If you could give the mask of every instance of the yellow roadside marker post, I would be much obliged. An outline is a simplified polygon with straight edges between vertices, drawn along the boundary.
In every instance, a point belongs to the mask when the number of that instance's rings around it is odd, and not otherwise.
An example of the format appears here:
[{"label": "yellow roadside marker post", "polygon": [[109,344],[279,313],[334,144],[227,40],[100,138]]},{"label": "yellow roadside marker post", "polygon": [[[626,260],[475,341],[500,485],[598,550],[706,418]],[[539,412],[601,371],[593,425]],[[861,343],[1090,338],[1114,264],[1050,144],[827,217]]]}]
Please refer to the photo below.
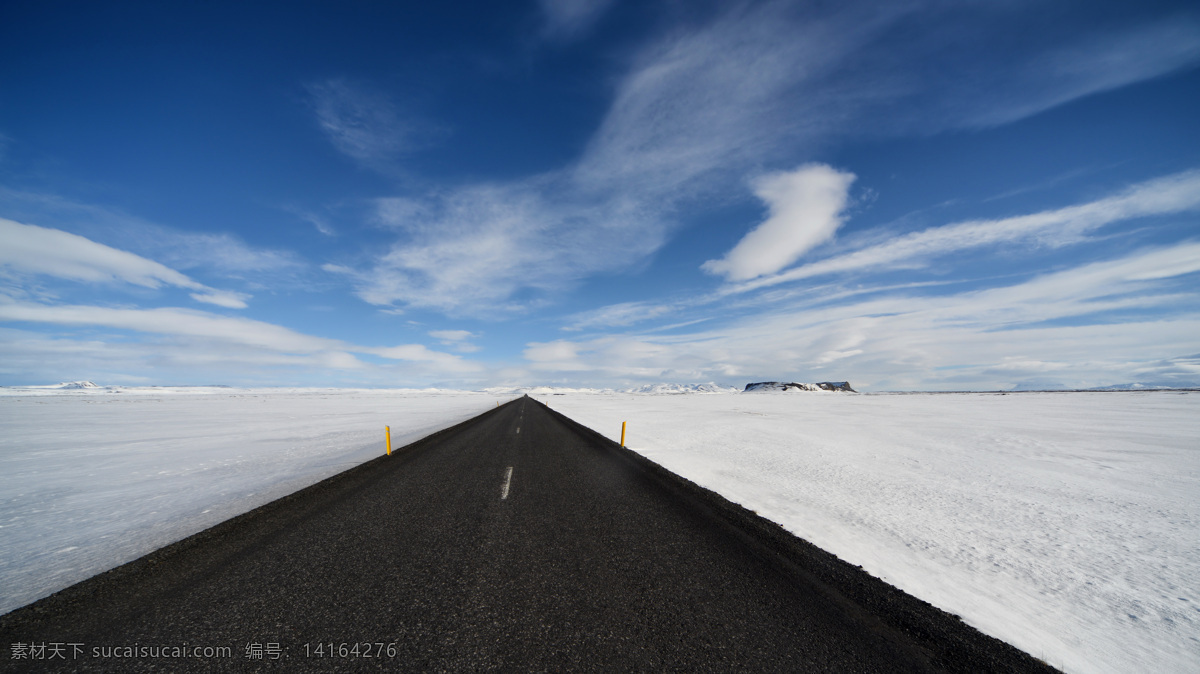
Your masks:
[{"label": "yellow roadside marker post", "polygon": [[625,444],[626,422],[622,421],[621,442],[621,447],[624,448]]},{"label": "yellow roadside marker post", "polygon": [[390,426],[385,426],[386,442],[387,451],[387,455],[390,456],[391,452]]}]

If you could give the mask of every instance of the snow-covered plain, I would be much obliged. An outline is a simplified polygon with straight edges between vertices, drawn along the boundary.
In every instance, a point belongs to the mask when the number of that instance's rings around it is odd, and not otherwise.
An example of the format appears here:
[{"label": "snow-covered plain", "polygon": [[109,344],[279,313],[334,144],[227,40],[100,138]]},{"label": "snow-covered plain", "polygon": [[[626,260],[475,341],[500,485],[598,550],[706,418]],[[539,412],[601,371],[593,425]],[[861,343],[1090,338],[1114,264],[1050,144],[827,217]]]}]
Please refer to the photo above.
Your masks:
[{"label": "snow-covered plain", "polygon": [[526,392],[615,440],[628,420],[628,444],[654,461],[755,511],[831,552],[1068,672],[1200,672],[1200,393],[1162,392],[864,395],[828,392],[738,393],[719,387],[650,386],[638,393],[573,389],[489,389],[484,392],[193,388],[66,387],[0,388],[0,613],[14,608],[378,455],[383,451],[382,426],[389,424],[397,447]]},{"label": "snow-covered plain", "polygon": [[784,526],[797,535],[1067,672],[1200,672],[1200,393],[1164,392],[863,395],[823,392],[669,395],[545,391],[533,394],[551,407],[616,440],[623,420],[628,422],[627,445],[652,460]]},{"label": "snow-covered plain", "polygon": [[96,387],[70,384],[56,387],[0,388],[0,610],[1,614],[385,453],[384,425],[390,425],[395,448],[483,412],[512,396],[430,390],[361,390]]}]

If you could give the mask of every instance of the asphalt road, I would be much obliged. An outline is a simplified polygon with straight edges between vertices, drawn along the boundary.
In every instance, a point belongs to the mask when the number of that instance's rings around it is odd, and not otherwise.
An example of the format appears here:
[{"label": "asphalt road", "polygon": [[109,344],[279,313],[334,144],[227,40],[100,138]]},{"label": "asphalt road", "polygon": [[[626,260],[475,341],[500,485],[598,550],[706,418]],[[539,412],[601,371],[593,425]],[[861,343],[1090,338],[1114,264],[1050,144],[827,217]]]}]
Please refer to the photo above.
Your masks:
[{"label": "asphalt road", "polygon": [[1,617],[2,668],[21,671],[405,670],[412,671],[820,671],[851,672],[957,671],[1050,671],[1031,657],[787,534],[781,529],[629,452],[526,397]]}]

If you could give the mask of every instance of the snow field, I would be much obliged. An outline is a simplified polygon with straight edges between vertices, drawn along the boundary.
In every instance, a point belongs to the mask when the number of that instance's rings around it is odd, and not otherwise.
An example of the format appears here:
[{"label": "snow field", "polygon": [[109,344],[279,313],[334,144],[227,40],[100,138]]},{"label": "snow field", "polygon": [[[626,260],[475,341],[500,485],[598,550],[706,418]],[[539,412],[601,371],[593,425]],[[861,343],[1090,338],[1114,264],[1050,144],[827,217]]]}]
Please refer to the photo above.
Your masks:
[{"label": "snow field", "polygon": [[394,449],[477,415],[512,397],[445,391],[180,389],[93,389],[79,392],[39,392],[8,389],[0,397],[0,614],[9,611],[385,453],[384,425],[390,425]]},{"label": "snow field", "polygon": [[775,521],[797,535],[1067,672],[1200,672],[1200,394],[1180,392],[860,395],[833,393],[727,394],[659,396],[579,393],[536,396],[559,411],[617,441],[622,421],[628,421],[627,445],[669,469]]},{"label": "snow field", "polygon": [[[824,393],[650,395],[582,390],[533,389],[530,394],[615,440],[628,420],[628,445],[666,467],[752,509],[856,565],[1069,672],[1198,671],[1200,662],[1200,394],[1179,392],[863,395]],[[8,611],[376,456],[383,452],[382,425],[391,425],[396,447],[480,413],[521,391],[497,389],[483,392],[178,388],[128,389],[101,388],[84,391],[0,389],[0,612]]]}]

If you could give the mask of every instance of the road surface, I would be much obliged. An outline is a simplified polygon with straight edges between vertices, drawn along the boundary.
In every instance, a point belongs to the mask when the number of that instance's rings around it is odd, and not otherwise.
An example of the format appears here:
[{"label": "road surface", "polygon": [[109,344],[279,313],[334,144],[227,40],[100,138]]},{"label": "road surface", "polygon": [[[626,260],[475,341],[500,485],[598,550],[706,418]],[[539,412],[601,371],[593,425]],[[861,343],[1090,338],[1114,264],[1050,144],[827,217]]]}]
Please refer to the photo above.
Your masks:
[{"label": "road surface", "polygon": [[1050,671],[1037,661],[798,539],[747,511],[660,468],[525,397],[2,617],[3,669],[18,671],[244,671],[349,671],[387,669],[405,671],[785,671],[789,672]]}]

